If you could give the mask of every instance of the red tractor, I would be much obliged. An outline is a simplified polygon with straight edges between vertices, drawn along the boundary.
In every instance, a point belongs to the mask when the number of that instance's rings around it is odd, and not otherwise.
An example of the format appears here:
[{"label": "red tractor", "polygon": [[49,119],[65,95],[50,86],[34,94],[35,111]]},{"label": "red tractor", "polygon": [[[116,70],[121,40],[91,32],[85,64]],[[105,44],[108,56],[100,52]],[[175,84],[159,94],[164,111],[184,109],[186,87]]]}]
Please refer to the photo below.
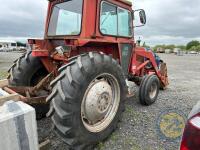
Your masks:
[{"label": "red tractor", "polygon": [[[17,60],[9,71],[10,74],[8,78],[10,91],[20,93],[21,100],[35,107],[38,118],[44,117],[47,112],[47,116],[51,116],[56,133],[73,149],[85,149],[90,148],[110,135],[115,129],[123,111],[125,99],[130,95],[126,81],[132,81],[140,86],[139,97],[141,104],[146,105],[151,105],[156,101],[160,88],[165,89],[168,84],[167,71],[166,64],[156,55],[149,49],[137,46],[134,37],[134,13],[131,2],[124,0],[49,0],[48,13],[46,21],[46,25],[45,36],[43,40],[35,39],[28,40],[31,47],[31,51],[29,51]],[[144,10],[137,10],[143,26],[146,22],[146,18]]]}]

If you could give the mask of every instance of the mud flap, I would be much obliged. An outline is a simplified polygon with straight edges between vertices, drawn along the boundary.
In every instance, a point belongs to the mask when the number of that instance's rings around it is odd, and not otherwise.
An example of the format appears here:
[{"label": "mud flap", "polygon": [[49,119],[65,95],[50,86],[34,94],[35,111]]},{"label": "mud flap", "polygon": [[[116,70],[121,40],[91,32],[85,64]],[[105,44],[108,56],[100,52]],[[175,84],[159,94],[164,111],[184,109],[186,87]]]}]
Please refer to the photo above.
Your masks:
[{"label": "mud flap", "polygon": [[162,90],[167,89],[165,88],[169,85],[168,76],[167,67],[166,63],[162,62],[161,63],[160,68],[160,72],[163,79],[163,81],[161,83],[161,89],[164,89]]}]

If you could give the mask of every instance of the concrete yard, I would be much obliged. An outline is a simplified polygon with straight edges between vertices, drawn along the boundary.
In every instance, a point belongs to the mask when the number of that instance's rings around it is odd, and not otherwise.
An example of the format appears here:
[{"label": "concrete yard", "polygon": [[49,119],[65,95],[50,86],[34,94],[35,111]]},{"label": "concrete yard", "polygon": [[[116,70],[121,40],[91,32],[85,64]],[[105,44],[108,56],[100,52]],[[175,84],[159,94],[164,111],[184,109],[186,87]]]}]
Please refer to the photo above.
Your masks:
[{"label": "concrete yard", "polygon": [[[156,103],[151,106],[147,107],[140,105],[137,94],[133,97],[126,101],[126,110],[123,115],[123,119],[121,121],[117,130],[104,142],[99,144],[96,149],[107,150],[177,150],[179,147],[180,137],[183,127],[183,121],[189,113],[194,105],[200,100],[200,55],[192,55],[176,56],[173,54],[159,54],[163,60],[167,62],[170,82],[170,85],[166,91],[160,91],[159,97]],[[52,126],[49,118],[38,121],[38,131],[40,142],[48,137],[51,141],[51,150],[57,149],[58,150],[67,150],[67,146],[52,132]],[[0,53],[0,79],[5,78],[6,76],[6,71],[15,59],[22,54],[16,53]],[[137,92],[139,87],[135,86],[131,87]]]},{"label": "concrete yard", "polygon": [[13,63],[13,61],[20,57],[22,54],[23,53],[16,53],[18,52],[13,53],[15,52],[10,53],[6,52],[0,52],[0,68],[1,72],[6,72]]}]

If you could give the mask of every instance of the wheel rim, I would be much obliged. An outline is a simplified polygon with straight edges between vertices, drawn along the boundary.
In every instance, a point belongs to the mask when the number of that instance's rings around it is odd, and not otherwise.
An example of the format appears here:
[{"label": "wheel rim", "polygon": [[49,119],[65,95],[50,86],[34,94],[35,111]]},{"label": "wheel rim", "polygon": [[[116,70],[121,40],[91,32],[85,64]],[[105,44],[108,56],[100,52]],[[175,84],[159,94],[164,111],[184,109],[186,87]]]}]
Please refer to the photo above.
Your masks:
[{"label": "wheel rim", "polygon": [[81,115],[82,121],[86,129],[94,133],[100,132],[107,128],[114,118],[118,110],[119,105],[120,101],[120,88],[117,80],[114,76],[110,74],[105,73],[98,76],[91,82],[86,91],[83,98],[81,106]]},{"label": "wheel rim", "polygon": [[155,98],[156,94],[157,94],[157,90],[158,88],[156,83],[153,83],[150,88],[149,95],[151,99]]}]

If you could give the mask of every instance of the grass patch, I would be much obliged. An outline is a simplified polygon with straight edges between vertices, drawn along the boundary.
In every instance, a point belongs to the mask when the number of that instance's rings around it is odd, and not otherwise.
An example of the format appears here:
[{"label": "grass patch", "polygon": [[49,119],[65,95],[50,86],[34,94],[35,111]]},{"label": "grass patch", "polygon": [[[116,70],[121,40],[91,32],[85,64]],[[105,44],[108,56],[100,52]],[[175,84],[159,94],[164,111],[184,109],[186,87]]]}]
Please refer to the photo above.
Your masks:
[{"label": "grass patch", "polygon": [[104,146],[105,145],[101,142],[100,142],[97,147],[98,150],[103,150]]},{"label": "grass patch", "polygon": [[6,71],[0,71],[0,80],[7,78],[8,74]]},{"label": "grass patch", "polygon": [[132,106],[128,105],[126,107],[125,105],[126,111],[125,112],[129,114],[133,113],[133,109]]},{"label": "grass patch", "polygon": [[115,133],[117,132],[113,132],[110,138],[112,141],[116,142],[118,139],[119,138],[117,134]]}]

